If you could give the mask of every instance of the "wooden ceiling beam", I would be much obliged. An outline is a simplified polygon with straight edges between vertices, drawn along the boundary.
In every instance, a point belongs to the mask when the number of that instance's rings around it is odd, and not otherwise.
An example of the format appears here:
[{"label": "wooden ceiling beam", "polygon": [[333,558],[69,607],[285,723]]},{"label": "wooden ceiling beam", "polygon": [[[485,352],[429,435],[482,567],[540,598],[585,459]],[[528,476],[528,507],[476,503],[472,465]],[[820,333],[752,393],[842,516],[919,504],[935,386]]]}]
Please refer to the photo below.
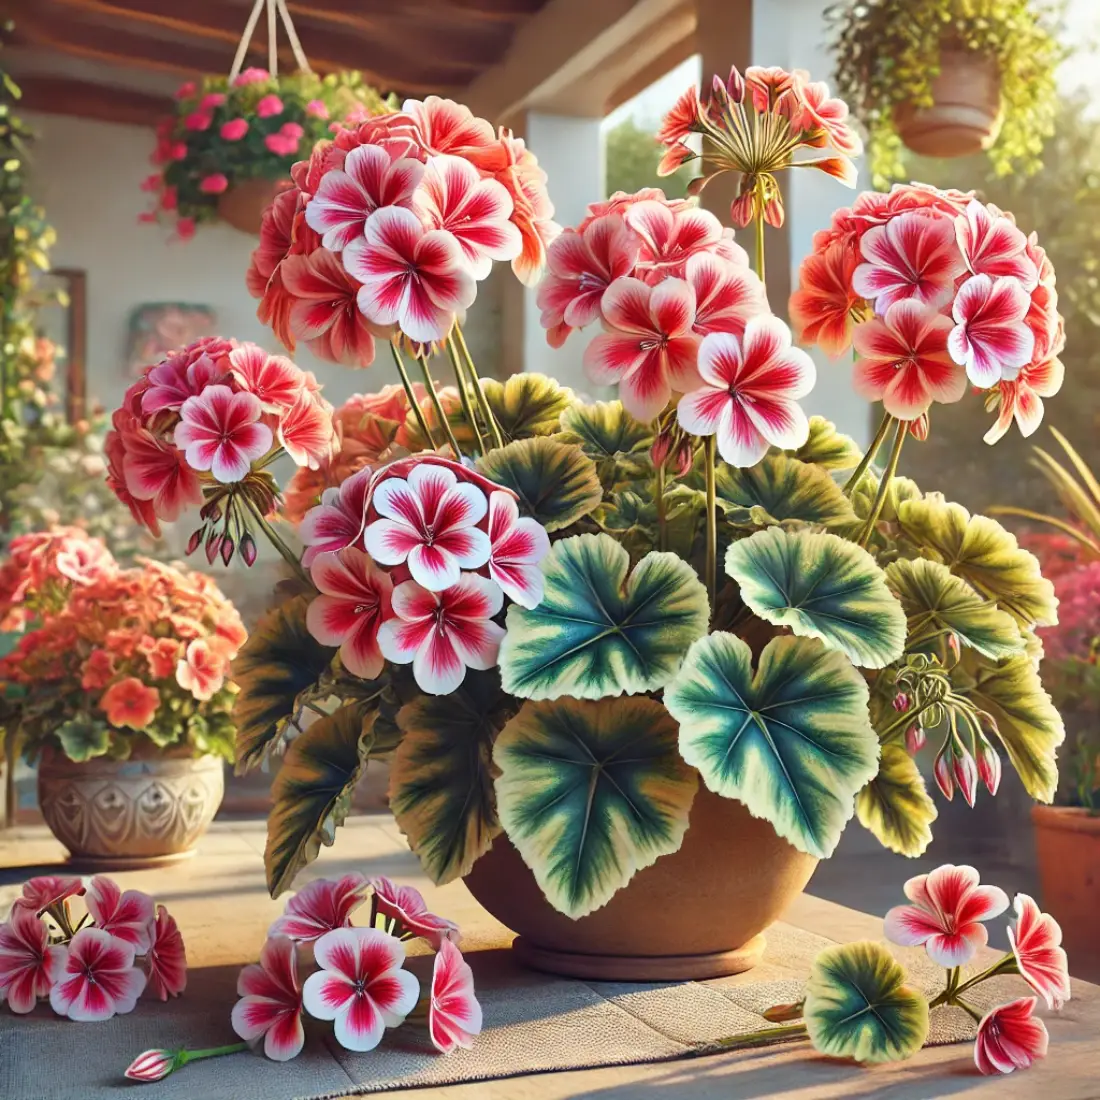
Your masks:
[{"label": "wooden ceiling beam", "polygon": [[118,87],[98,84],[88,81],[38,74],[25,74],[18,79],[23,94],[21,104],[29,110],[107,122],[151,127],[174,111],[174,102],[169,98]]}]

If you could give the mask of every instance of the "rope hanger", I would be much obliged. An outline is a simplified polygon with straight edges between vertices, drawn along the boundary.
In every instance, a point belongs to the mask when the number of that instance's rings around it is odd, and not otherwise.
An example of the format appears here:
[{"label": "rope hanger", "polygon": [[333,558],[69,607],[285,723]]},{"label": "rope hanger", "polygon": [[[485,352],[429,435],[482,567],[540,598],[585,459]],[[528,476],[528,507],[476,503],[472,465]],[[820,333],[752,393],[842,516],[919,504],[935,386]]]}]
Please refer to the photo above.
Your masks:
[{"label": "rope hanger", "polygon": [[239,74],[262,11],[267,9],[268,70],[272,76],[278,76],[277,35],[277,16],[281,20],[299,71],[308,73],[312,71],[301,45],[287,6],[287,0],[255,0],[236,51],[228,79],[231,85]]}]

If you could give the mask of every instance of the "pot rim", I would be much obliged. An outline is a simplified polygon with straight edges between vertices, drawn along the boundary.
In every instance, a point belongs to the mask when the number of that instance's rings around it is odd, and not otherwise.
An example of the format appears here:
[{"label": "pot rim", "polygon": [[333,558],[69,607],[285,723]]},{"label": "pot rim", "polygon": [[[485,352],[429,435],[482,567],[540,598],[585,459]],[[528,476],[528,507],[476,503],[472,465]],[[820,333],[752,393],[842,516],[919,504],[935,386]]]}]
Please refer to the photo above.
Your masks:
[{"label": "pot rim", "polygon": [[1031,808],[1031,815],[1034,825],[1039,828],[1088,834],[1100,837],[1100,812],[1091,813],[1086,807],[1035,804]]}]

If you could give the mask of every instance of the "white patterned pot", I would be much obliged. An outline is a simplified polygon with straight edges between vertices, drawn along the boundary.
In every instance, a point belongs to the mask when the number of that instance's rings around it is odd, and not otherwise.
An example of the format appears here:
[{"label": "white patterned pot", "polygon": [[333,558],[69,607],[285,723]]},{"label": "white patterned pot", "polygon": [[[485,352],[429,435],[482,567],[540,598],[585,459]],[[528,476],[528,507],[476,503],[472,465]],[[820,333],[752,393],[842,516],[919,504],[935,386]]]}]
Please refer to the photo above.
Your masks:
[{"label": "white patterned pot", "polygon": [[197,758],[160,758],[120,760],[100,758],[81,763],[72,762],[61,753],[42,757],[38,769],[38,795],[41,812],[53,834],[67,847],[74,862],[119,870],[164,862],[194,854],[196,843],[207,830],[222,801],[224,790],[224,765],[220,758],[210,755]]}]

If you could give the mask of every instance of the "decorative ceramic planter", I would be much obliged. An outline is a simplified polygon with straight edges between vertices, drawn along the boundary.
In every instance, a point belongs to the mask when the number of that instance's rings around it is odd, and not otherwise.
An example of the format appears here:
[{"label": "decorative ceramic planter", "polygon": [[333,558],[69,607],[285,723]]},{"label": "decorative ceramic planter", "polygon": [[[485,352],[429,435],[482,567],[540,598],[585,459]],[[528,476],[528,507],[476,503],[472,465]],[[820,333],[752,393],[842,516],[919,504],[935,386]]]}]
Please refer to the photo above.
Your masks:
[{"label": "decorative ceramic planter", "polygon": [[743,805],[700,788],[692,807],[689,828],[679,849],[639,873],[603,907],[576,921],[551,908],[520,855],[502,833],[464,879],[472,894],[489,912],[519,936],[513,948],[526,964],[551,973],[605,980],[651,981],[711,978],[746,971],[758,962],[764,947],[763,934],[807,884],[818,862],[778,837],[769,822],[752,817]]},{"label": "decorative ceramic planter", "polygon": [[38,795],[41,812],[54,835],[67,847],[74,863],[120,870],[167,862],[193,855],[198,841],[207,830],[221,802],[224,791],[224,764],[215,756],[118,760],[99,758],[78,764],[57,753],[41,759],[38,770]]},{"label": "decorative ceramic planter", "polygon": [[941,54],[941,73],[931,81],[930,89],[934,102],[932,106],[920,107],[907,103],[895,107],[894,122],[900,137],[908,148],[921,155],[942,158],[953,158],[973,154],[988,148],[996,139],[1002,120],[999,71],[993,59],[971,51],[946,49]]},{"label": "decorative ceramic planter", "polygon": [[1100,909],[1100,815],[1091,815],[1084,808],[1036,805],[1030,810],[1035,828],[1042,908],[1057,920],[1063,932],[1063,944],[1069,957],[1072,974],[1094,980],[1100,977],[1100,936],[1097,932],[1097,914]]},{"label": "decorative ceramic planter", "polygon": [[284,187],[284,182],[261,179],[250,179],[235,185],[225,192],[218,201],[218,215],[221,220],[243,232],[254,236],[259,234],[263,214],[267,207]]}]

